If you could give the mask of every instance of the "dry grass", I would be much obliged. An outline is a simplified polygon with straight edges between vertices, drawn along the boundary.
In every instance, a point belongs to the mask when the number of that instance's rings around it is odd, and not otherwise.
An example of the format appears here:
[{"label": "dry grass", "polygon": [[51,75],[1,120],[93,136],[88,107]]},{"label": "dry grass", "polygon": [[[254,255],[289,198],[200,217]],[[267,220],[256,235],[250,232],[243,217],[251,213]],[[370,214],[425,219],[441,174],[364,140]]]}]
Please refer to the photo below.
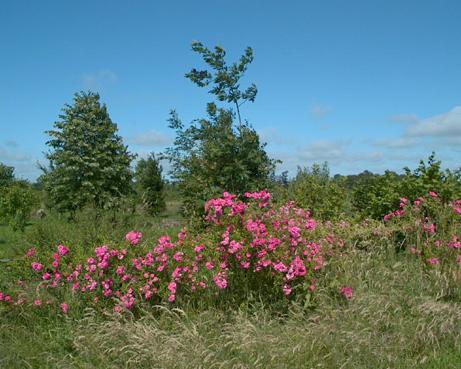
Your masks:
[{"label": "dry grass", "polygon": [[447,283],[442,276],[426,277],[412,260],[385,254],[380,255],[362,254],[353,255],[342,261],[341,274],[332,276],[354,286],[354,299],[348,302],[343,301],[328,288],[319,291],[316,308],[307,310],[296,305],[282,318],[269,309],[258,306],[247,306],[227,311],[209,310],[200,312],[164,309],[146,311],[141,319],[111,317],[103,319],[91,310],[73,325],[72,353],[61,357],[50,354],[47,361],[57,368],[156,368],[160,369],[199,368],[251,369],[335,368],[458,368],[461,361],[461,312],[459,300],[447,300],[442,292]]}]

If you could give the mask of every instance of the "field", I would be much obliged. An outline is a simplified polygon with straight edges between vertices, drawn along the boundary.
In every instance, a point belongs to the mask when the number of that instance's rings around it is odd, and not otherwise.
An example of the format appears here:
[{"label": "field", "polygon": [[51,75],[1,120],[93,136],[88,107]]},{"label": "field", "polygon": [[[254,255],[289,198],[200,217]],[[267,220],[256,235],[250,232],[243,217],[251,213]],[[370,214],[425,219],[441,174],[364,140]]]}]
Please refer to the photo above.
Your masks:
[{"label": "field", "polygon": [[[215,301],[204,299],[202,303],[184,297],[175,303],[142,304],[135,309],[118,314],[107,308],[86,303],[77,296],[64,292],[70,310],[63,315],[53,305],[34,308],[26,304],[12,307],[4,304],[0,311],[0,367],[13,368],[458,368],[461,361],[461,299],[459,287],[459,269],[452,274],[436,269],[421,267],[421,260],[411,253],[396,248],[394,236],[381,237],[375,244],[362,237],[360,246],[356,236],[366,229],[354,227],[355,247],[345,245],[340,257],[332,258],[323,271],[315,292],[302,298],[282,299],[277,295],[273,297],[256,292],[246,294],[244,299],[233,295],[219,295]],[[54,238],[67,237],[66,245],[70,246],[80,243],[80,251],[91,246],[84,243],[121,239],[133,227],[143,232],[143,238],[154,240],[166,232],[172,235],[178,232],[182,219],[174,217],[176,204],[170,204],[167,216],[146,222],[139,218],[124,226],[105,224],[92,227],[85,217],[70,225],[56,215],[31,221],[24,233],[13,232],[5,226],[0,227],[1,259],[19,259],[34,242],[51,242]],[[16,262],[4,260],[0,265],[2,289],[17,271]],[[348,286],[353,293],[347,298],[338,291],[340,286]]]}]

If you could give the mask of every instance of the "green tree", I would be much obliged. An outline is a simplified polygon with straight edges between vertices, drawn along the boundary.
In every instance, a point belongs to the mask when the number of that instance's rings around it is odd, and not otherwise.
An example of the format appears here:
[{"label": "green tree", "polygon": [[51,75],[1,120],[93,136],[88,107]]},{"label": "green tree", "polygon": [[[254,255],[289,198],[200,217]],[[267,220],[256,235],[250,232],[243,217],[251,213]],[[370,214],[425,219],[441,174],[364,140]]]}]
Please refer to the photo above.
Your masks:
[{"label": "green tree", "polygon": [[73,213],[87,205],[94,206],[99,209],[115,207],[118,203],[120,198],[131,191],[132,173],[130,169],[130,164],[134,157],[123,143],[122,138],[117,135],[117,126],[110,118],[105,104],[100,104],[100,95],[90,92],[75,93],[72,105],[66,104],[62,110],[59,121],[55,122],[54,129],[46,132],[51,138],[47,143],[50,149],[46,156],[49,161],[49,168],[45,170],[43,181],[48,195],[53,205],[60,211],[69,211]]},{"label": "green tree", "polygon": [[14,168],[0,163],[0,220],[9,224],[15,230],[24,230],[31,213],[32,209],[38,202],[38,198],[31,185],[27,181],[14,179]]},{"label": "green tree", "polygon": [[296,177],[289,183],[287,194],[288,198],[295,201],[297,205],[310,211],[314,217],[325,219],[335,219],[340,217],[347,212],[349,206],[347,192],[343,183],[339,180],[334,180],[330,177],[328,164],[326,162],[321,166],[318,164],[313,164],[311,168],[298,168]]},{"label": "green tree", "polygon": [[240,90],[240,81],[253,57],[252,48],[247,48],[238,63],[228,65],[225,60],[225,52],[219,45],[212,52],[198,42],[193,42],[192,49],[201,55],[211,71],[193,69],[185,76],[200,87],[205,87],[212,84],[210,92],[220,101],[231,103],[237,112],[238,126],[234,126],[235,113],[233,109],[218,108],[214,102],[207,105],[207,117],[194,122],[190,127],[185,128],[174,110],[170,113],[169,126],[177,132],[173,147],[167,148],[166,155],[172,165],[171,175],[178,183],[178,188],[184,200],[183,210],[186,215],[201,214],[206,200],[225,191],[241,194],[247,191],[254,191],[267,187],[274,170],[276,162],[268,157],[256,131],[246,121],[242,122],[240,108],[243,103],[254,100],[257,92],[256,86],[253,84],[244,91]]},{"label": "green tree", "polygon": [[14,168],[6,165],[2,163],[0,163],[0,188],[5,186],[13,182],[14,178]]},{"label": "green tree", "polygon": [[135,175],[137,191],[145,208],[150,215],[155,215],[165,210],[166,206],[164,196],[164,182],[162,178],[162,168],[158,160],[152,152],[146,159],[140,159],[136,166]]},{"label": "green tree", "polygon": [[253,83],[244,90],[240,90],[240,80],[246,71],[248,66],[253,60],[253,50],[249,47],[246,48],[238,63],[233,63],[229,66],[225,60],[226,51],[220,46],[215,46],[214,52],[205,47],[201,42],[195,41],[192,44],[192,50],[201,55],[204,61],[213,71],[203,70],[198,70],[194,68],[185,76],[200,87],[205,87],[212,84],[212,88],[208,91],[217,97],[219,101],[223,101],[234,104],[236,111],[240,127],[242,123],[240,111],[240,106],[248,101],[254,102],[257,94],[257,86]]}]

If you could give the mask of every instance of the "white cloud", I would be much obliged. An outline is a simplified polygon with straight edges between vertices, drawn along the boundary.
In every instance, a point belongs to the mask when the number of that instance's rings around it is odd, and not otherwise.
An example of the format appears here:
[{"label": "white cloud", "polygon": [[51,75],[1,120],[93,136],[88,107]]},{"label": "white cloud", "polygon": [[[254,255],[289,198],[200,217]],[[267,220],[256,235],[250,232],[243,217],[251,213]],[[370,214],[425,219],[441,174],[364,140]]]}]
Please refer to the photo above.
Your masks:
[{"label": "white cloud", "polygon": [[152,146],[150,147],[159,146],[164,146],[168,145],[173,141],[170,137],[160,132],[153,130],[142,133],[136,134],[128,138],[127,141],[130,144],[142,146]]},{"label": "white cloud", "polygon": [[103,89],[109,85],[114,84],[118,79],[117,75],[113,72],[109,70],[101,70],[97,72],[92,74],[87,74],[83,75],[82,80],[84,88],[91,90],[99,91]]},{"label": "white cloud", "polygon": [[461,138],[461,106],[456,106],[451,111],[419,121],[407,127],[405,131],[405,136],[410,137],[428,137],[435,138],[440,137],[452,138],[454,137]]}]

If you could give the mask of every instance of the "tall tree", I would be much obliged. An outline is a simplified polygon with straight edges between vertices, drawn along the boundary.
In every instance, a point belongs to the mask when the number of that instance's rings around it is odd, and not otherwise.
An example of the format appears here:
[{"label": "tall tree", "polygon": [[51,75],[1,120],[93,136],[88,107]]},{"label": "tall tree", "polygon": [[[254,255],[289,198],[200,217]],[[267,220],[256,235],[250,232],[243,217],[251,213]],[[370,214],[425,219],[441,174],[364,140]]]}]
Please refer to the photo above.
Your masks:
[{"label": "tall tree", "polygon": [[164,182],[162,178],[162,168],[158,160],[152,152],[146,159],[140,159],[136,165],[135,176],[138,193],[140,194],[142,203],[149,214],[154,215],[158,214],[165,209],[164,188]]},{"label": "tall tree", "polygon": [[219,101],[223,101],[234,104],[236,111],[240,127],[242,123],[240,111],[240,106],[248,101],[254,102],[257,94],[257,86],[253,83],[244,90],[240,90],[240,81],[247,69],[249,64],[253,61],[253,51],[251,47],[247,47],[237,63],[233,63],[229,66],[225,60],[226,51],[220,46],[215,46],[214,52],[207,48],[199,41],[192,42],[192,50],[201,55],[205,63],[211,68],[212,72],[205,70],[198,70],[194,68],[185,76],[200,87],[205,87],[212,84],[212,88],[208,91],[217,97]]},{"label": "tall tree", "polygon": [[[270,159],[265,150],[265,144],[261,143],[258,134],[247,122],[242,120],[240,108],[243,103],[255,100],[257,89],[254,83],[244,90],[240,89],[241,80],[253,58],[252,48],[247,48],[237,63],[228,64],[225,59],[226,53],[222,47],[216,46],[212,52],[200,42],[194,42],[191,49],[201,55],[209,69],[199,70],[194,68],[185,76],[200,87],[212,86],[209,92],[219,101],[230,103],[232,108],[218,107],[213,101],[207,105],[207,117],[196,121],[187,128],[183,125],[175,111],[170,112],[169,126],[177,132],[173,147],[168,148],[166,153],[172,165],[171,175],[178,183],[178,187],[184,199],[184,212],[189,215],[202,213],[204,202],[209,198],[225,191],[241,194],[247,191],[259,190],[268,186],[270,177],[274,172],[276,161]],[[235,114],[238,119],[238,126],[234,125]]]},{"label": "tall tree", "polygon": [[47,144],[51,149],[46,156],[49,161],[49,168],[46,172],[44,178],[45,188],[53,204],[60,210],[73,212],[87,205],[94,206],[98,208],[108,208],[116,206],[121,196],[128,193],[131,189],[132,173],[129,166],[135,156],[129,153],[121,138],[117,133],[117,126],[110,118],[105,104],[100,104],[100,95],[90,92],[81,92],[74,95],[73,104],[66,104],[62,110],[59,121],[54,123],[54,129],[46,132],[51,137]]}]

